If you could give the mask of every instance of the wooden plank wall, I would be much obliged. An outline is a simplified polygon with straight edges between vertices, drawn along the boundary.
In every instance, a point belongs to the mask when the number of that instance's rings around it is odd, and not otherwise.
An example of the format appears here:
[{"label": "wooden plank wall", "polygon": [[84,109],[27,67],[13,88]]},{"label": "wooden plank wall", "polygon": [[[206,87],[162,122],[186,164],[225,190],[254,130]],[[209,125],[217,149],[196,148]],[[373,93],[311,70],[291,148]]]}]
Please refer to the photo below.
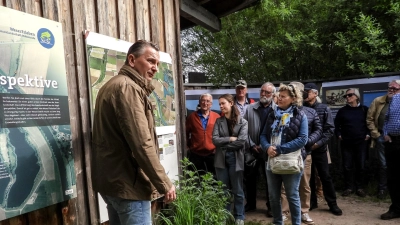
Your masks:
[{"label": "wooden plank wall", "polygon": [[[85,43],[83,35],[83,30],[88,30],[131,42],[141,39],[150,40],[159,46],[160,50],[171,54],[173,61],[173,71],[175,75],[176,96],[177,120],[177,131],[184,130],[184,101],[184,96],[180,47],[179,6],[179,0],[63,0],[0,0],[0,5],[62,23],[64,37],[65,57],[69,95],[71,128],[73,139],[73,146],[77,184],[78,198],[44,208],[39,210],[2,221],[0,225],[78,225],[99,224],[96,194],[92,191],[90,171],[91,125],[90,121],[88,77],[86,68]],[[184,132],[177,132],[178,150],[182,149],[185,145],[183,141]]]}]

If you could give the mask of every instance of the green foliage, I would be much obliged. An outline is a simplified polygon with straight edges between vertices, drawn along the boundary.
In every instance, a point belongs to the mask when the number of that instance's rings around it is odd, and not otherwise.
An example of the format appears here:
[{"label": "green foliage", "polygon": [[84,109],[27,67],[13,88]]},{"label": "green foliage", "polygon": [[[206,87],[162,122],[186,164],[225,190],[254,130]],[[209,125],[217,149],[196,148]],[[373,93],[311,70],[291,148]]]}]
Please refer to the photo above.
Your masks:
[{"label": "green foliage", "polygon": [[211,173],[200,176],[198,172],[190,170],[194,165],[186,158],[181,161],[183,174],[175,184],[177,188],[177,199],[171,204],[169,209],[162,210],[157,217],[157,223],[171,225],[205,225],[224,224],[228,220],[232,220],[233,218],[229,211],[224,208],[228,202],[229,196],[224,190],[224,184],[220,181],[216,181]]},{"label": "green foliage", "polygon": [[209,81],[215,84],[230,83],[238,79],[243,78],[250,82],[285,80],[299,80],[349,76],[359,74],[373,74],[377,72],[396,71],[400,69],[400,2],[392,0],[360,0],[356,1],[336,0],[319,1],[315,0],[261,0],[259,5],[246,9],[223,18],[222,23],[223,30],[217,33],[211,33],[201,27],[197,27],[182,31],[184,68],[199,68],[207,74]]}]

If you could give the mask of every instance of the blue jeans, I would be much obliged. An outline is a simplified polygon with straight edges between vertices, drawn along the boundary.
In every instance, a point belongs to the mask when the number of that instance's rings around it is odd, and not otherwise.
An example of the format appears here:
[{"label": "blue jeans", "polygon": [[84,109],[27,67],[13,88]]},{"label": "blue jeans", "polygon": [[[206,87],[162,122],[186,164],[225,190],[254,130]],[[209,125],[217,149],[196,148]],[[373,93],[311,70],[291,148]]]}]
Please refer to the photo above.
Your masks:
[{"label": "blue jeans", "polygon": [[[244,212],[244,202],[243,179],[243,171],[236,171],[236,161],[235,152],[231,151],[227,151],[225,155],[225,168],[216,168],[216,173],[217,179],[221,181],[225,184],[227,189],[228,189],[232,192],[234,199],[234,210],[233,215],[235,219],[239,219],[243,220],[245,219]],[[227,210],[230,211],[231,205],[229,202],[226,207]]]},{"label": "blue jeans", "polygon": [[109,218],[109,225],[152,225],[151,214],[151,201],[141,201],[129,200],[116,197],[106,196],[108,195],[102,195],[103,198],[107,205],[108,214]]},{"label": "blue jeans", "polygon": [[266,164],[266,173],[268,182],[269,198],[272,212],[273,216],[273,225],[283,225],[282,215],[281,200],[281,192],[282,182],[283,182],[289,206],[290,214],[291,212],[292,225],[301,225],[301,206],[299,192],[299,187],[302,173],[286,175],[275,174],[267,168],[267,162]]},{"label": "blue jeans", "polygon": [[377,139],[376,140],[376,144],[375,148],[377,152],[378,156],[379,168],[379,187],[378,185],[379,190],[386,190],[387,188],[387,170],[385,153],[384,140],[383,134]]}]

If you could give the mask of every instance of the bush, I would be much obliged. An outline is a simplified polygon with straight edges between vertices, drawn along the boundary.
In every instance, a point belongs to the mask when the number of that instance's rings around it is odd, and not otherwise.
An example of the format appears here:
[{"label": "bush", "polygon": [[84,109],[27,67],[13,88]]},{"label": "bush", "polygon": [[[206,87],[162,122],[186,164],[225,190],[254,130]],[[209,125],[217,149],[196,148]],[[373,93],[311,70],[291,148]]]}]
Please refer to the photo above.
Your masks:
[{"label": "bush", "polygon": [[208,224],[212,225],[219,224],[225,224],[227,220],[232,221],[233,217],[229,211],[225,209],[226,206],[230,197],[224,190],[224,184],[220,181],[216,181],[211,173],[200,176],[196,169],[193,170],[194,166],[186,157],[181,161],[182,167],[182,174],[179,180],[175,182],[177,198],[174,202],[169,205],[168,208],[162,210],[156,217],[156,224],[179,225],[204,225]]}]

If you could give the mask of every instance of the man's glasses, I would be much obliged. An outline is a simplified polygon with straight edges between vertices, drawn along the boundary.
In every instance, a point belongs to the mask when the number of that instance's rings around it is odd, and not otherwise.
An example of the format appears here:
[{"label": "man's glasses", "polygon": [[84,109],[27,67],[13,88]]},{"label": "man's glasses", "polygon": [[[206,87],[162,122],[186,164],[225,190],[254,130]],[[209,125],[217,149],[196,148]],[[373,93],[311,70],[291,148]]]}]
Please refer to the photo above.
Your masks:
[{"label": "man's glasses", "polygon": [[400,90],[400,88],[390,87],[389,86],[388,91],[390,91],[395,92]]},{"label": "man's glasses", "polygon": [[273,92],[268,91],[264,90],[260,90],[260,93],[263,94],[269,95],[273,93]]},{"label": "man's glasses", "polygon": [[349,97],[349,98],[355,95],[354,93],[348,93],[350,94],[346,94],[342,97],[344,98]]}]

